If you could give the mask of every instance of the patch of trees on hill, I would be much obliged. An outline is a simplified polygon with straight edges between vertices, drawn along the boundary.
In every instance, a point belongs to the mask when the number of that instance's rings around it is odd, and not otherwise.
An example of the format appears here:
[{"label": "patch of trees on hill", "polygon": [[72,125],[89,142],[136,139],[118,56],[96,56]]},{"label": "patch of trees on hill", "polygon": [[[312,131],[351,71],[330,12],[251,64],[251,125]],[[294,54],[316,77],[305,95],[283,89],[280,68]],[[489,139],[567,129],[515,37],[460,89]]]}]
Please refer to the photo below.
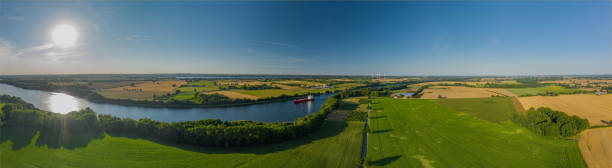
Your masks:
[{"label": "patch of trees on hill", "polygon": [[531,108],[523,113],[525,114],[515,117],[515,121],[521,125],[528,128],[541,135],[547,136],[560,137],[570,137],[575,135],[588,128],[589,128],[589,124],[588,120],[575,116],[569,116],[565,113],[558,111],[553,110],[549,108],[541,107],[537,109]]}]

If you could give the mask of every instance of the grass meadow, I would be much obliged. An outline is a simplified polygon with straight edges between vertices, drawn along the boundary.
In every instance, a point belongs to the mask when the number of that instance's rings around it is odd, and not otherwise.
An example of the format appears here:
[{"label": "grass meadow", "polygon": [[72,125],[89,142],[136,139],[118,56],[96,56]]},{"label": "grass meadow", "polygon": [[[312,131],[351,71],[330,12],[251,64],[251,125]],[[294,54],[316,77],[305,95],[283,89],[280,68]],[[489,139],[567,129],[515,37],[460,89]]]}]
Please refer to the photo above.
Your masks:
[{"label": "grass meadow", "polygon": [[[308,136],[295,140],[273,144],[249,147],[223,148],[203,147],[175,144],[170,144],[146,139],[148,138],[116,135],[82,136],[78,138],[66,139],[62,137],[44,135],[45,131],[37,131],[26,128],[2,128],[2,135],[0,143],[0,167],[281,167],[358,167],[361,150],[363,122],[326,122],[322,128]],[[69,140],[67,145],[61,142]]]},{"label": "grass meadow", "polygon": [[[493,115],[484,113],[498,113],[502,114],[513,113],[508,101],[497,100],[487,101],[465,100],[461,103],[451,100],[447,102],[418,99],[402,99],[378,98],[373,101],[373,107],[370,118],[370,129],[367,162],[370,167],[586,167],[581,155],[576,141],[570,141],[554,139],[537,135],[531,131],[501,117],[490,117]],[[502,107],[492,107],[496,104]]]},{"label": "grass meadow", "polygon": [[506,90],[518,96],[531,96],[541,94],[546,94],[547,92],[551,93],[562,94],[568,94],[580,91],[580,90],[575,89],[571,89],[560,86],[553,85],[549,85],[547,86],[540,87],[534,88],[506,88]]}]

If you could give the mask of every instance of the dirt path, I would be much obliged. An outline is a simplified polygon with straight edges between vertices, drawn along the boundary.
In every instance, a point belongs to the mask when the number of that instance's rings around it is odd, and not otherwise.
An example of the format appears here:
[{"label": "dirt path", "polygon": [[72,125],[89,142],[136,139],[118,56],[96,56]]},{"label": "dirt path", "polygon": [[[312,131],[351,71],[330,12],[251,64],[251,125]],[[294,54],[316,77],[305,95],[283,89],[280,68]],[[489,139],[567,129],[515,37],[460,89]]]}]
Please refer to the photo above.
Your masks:
[{"label": "dirt path", "polygon": [[590,168],[608,168],[612,167],[612,128],[598,128],[594,129],[589,129],[584,131],[580,134],[579,141],[579,145],[581,153],[585,161]]}]

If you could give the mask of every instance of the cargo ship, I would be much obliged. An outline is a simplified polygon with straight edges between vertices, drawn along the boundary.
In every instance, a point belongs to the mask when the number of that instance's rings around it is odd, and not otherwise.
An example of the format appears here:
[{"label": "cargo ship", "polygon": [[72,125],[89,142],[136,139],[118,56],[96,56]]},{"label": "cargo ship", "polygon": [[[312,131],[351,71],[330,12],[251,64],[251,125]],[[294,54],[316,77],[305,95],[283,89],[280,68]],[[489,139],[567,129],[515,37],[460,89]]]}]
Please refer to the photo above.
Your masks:
[{"label": "cargo ship", "polygon": [[303,103],[306,102],[313,101],[315,100],[312,95],[310,95],[306,98],[298,99],[294,99],[293,102],[295,104]]}]

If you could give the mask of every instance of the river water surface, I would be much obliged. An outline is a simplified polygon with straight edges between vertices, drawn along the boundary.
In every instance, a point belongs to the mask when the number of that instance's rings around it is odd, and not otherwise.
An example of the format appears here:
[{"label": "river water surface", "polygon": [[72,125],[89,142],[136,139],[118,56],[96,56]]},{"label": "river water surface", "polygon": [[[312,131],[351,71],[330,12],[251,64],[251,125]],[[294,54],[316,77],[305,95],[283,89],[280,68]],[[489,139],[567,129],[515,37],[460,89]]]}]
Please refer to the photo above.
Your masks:
[{"label": "river water surface", "polygon": [[287,101],[270,103],[231,107],[199,108],[188,108],[184,109],[168,108],[158,108],[138,107],[109,104],[103,104],[93,103],[86,100],[63,93],[59,93],[35,90],[23,89],[5,84],[0,84],[0,94],[6,94],[19,97],[25,101],[34,104],[37,108],[48,111],[64,114],[73,111],[89,107],[99,114],[110,114],[116,117],[137,119],[142,118],[149,118],[154,120],[170,122],[175,121],[185,121],[207,119],[220,119],[225,121],[248,120],[268,122],[290,122],[295,119],[317,111],[328,97],[332,96],[332,94],[326,94],[314,96],[315,101],[298,104],[293,104],[292,100]]}]

